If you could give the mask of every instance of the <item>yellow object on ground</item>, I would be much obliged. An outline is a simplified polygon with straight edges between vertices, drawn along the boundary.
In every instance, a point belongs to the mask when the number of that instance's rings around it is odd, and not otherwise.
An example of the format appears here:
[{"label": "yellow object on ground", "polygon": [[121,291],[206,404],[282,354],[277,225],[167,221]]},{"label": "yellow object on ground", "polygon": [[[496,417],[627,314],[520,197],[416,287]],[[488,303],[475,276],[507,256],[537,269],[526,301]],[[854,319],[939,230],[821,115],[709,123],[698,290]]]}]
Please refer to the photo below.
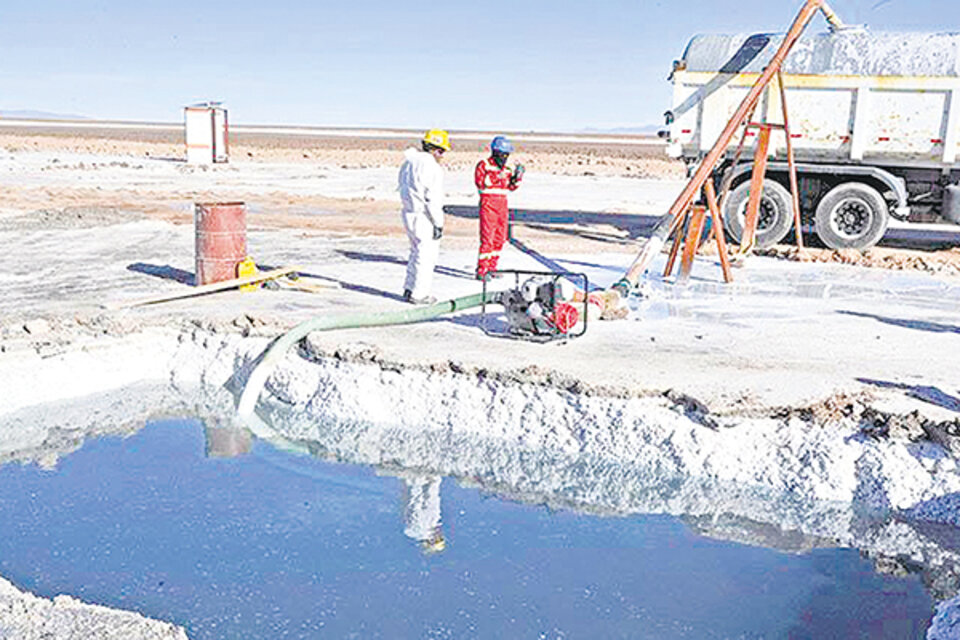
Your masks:
[{"label": "yellow object on ground", "polygon": [[[259,274],[259,271],[253,258],[248,255],[245,259],[237,264],[237,278],[243,278],[255,276]],[[252,283],[239,286],[240,291],[254,291],[260,287],[260,283]]]}]

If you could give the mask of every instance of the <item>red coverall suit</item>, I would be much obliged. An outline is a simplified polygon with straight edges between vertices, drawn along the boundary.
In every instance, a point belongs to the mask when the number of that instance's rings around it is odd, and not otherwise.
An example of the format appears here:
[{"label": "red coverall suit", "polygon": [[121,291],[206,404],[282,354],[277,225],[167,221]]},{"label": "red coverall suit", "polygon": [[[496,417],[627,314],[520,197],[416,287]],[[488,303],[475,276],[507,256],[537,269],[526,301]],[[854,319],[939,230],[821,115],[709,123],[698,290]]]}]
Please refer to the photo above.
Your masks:
[{"label": "red coverall suit", "polygon": [[479,279],[496,269],[501,250],[506,240],[509,221],[507,193],[518,188],[521,176],[514,177],[514,168],[507,163],[502,169],[495,164],[492,157],[479,162],[475,171],[475,183],[480,195],[480,244],[476,274]]}]

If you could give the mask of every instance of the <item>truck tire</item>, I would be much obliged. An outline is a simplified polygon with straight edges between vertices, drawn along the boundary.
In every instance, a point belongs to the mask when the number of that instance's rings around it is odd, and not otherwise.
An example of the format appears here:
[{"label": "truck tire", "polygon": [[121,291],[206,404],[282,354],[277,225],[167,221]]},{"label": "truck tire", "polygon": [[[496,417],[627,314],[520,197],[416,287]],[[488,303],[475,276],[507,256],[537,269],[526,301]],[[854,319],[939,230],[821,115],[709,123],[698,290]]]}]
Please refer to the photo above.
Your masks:
[{"label": "truck tire", "polygon": [[866,184],[857,182],[848,182],[836,186],[823,197],[817,207],[815,217],[815,230],[822,242],[831,249],[864,249],[874,246],[884,236],[889,220],[889,206],[879,192],[874,188]]},{"label": "truck tire", "polygon": [[[774,180],[765,179],[763,183],[763,193],[761,198],[756,233],[756,244],[758,248],[768,248],[780,242],[788,233],[793,222],[792,209],[792,197],[787,189]],[[726,229],[733,239],[739,243],[742,239],[745,223],[745,215],[750,193],[750,183],[749,180],[736,187],[727,198],[724,208],[724,221]]]}]

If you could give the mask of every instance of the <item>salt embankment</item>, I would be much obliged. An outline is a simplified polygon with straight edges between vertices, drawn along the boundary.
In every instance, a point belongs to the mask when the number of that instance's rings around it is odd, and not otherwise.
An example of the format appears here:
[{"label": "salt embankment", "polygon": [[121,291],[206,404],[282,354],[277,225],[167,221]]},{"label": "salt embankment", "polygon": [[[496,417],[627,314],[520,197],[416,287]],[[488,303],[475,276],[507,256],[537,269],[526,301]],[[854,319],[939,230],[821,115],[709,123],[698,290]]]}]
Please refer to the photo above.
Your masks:
[{"label": "salt embankment", "polygon": [[[256,423],[249,426],[262,438],[312,455],[389,468],[403,467],[445,476],[513,499],[610,516],[645,513],[678,515],[707,535],[796,552],[820,546],[854,546],[873,558],[879,571],[919,572],[938,599],[953,597],[960,586],[960,555],[932,523],[956,521],[960,474],[949,450],[930,439],[924,430],[946,425],[867,409],[823,423],[815,410],[760,416],[715,415],[685,397],[587,387],[567,377],[534,368],[494,371],[449,362],[410,367],[389,361],[369,345],[345,346],[331,353],[313,335],[274,372],[262,397]],[[68,352],[32,363],[30,378],[20,376],[19,388],[9,367],[0,368],[21,404],[0,414],[2,461],[36,461],[49,466],[92,435],[136,431],[150,416],[196,416],[212,426],[236,426],[232,403],[269,339],[206,330],[195,326],[116,338],[111,346]],[[45,402],[30,404],[31,389],[44,389]]]}]

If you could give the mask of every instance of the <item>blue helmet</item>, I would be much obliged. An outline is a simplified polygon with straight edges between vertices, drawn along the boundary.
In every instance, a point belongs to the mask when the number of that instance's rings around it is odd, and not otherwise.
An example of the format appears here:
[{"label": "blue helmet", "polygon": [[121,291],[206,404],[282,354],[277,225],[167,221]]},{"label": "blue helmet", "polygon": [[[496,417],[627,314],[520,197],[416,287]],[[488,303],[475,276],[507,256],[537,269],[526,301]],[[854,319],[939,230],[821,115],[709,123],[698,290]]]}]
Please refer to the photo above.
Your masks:
[{"label": "blue helmet", "polygon": [[494,137],[490,146],[492,152],[498,152],[508,154],[514,152],[514,145],[504,136],[498,136]]}]

